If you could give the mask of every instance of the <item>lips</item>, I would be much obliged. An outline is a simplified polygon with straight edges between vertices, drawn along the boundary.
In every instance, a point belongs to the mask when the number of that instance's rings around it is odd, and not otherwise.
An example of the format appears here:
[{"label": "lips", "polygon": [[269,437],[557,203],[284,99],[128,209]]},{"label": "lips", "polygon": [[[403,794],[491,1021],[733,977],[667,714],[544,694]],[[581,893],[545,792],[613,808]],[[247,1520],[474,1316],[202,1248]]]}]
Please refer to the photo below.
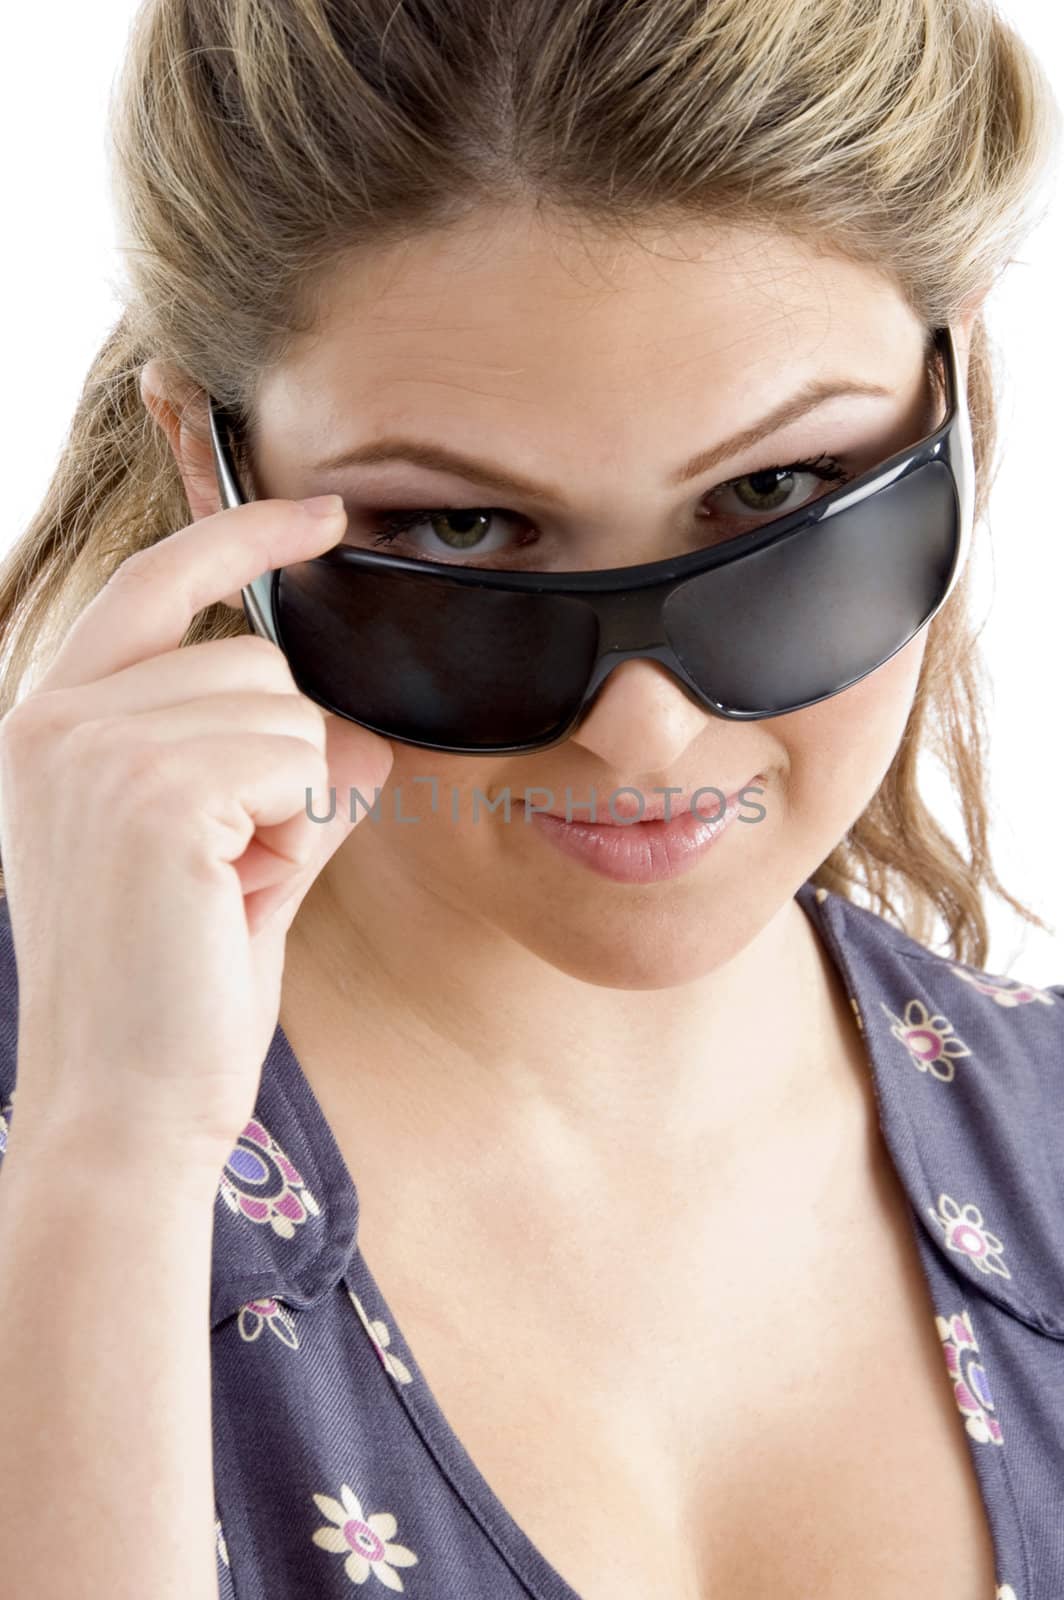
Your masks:
[{"label": "lips", "polygon": [[682,812],[668,820],[659,819],[604,826],[570,821],[546,812],[529,811],[526,818],[538,838],[599,875],[626,885],[650,885],[688,873],[728,833],[742,803],[737,794],[723,807],[716,798],[713,812],[703,817],[699,807]]}]

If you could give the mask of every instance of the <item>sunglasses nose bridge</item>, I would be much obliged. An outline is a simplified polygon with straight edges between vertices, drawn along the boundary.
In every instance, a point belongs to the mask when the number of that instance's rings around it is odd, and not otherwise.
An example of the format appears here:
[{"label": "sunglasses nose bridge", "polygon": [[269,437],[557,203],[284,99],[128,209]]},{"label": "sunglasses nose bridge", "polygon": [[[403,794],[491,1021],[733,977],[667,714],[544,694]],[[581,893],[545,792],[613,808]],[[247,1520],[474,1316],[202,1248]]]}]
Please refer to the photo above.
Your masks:
[{"label": "sunglasses nose bridge", "polygon": [[[666,643],[662,617],[662,595],[659,587],[612,593],[598,597],[596,608],[598,623],[600,651],[613,657],[625,657],[659,649]],[[611,665],[619,664],[614,660]]]},{"label": "sunglasses nose bridge", "polygon": [[663,593],[661,585],[637,590],[620,591],[597,597],[595,608],[598,622],[598,658],[587,689],[586,704],[594,700],[607,679],[620,665],[629,660],[648,660],[656,662],[666,670],[688,697],[704,708],[707,702],[686,675],[666,635],[663,619]]}]

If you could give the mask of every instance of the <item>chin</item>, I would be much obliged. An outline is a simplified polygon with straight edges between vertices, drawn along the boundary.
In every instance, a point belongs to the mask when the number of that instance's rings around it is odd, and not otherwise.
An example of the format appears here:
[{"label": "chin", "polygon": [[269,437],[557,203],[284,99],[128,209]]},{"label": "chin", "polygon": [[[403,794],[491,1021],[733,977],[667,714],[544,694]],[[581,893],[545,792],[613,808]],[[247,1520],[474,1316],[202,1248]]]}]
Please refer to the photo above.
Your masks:
[{"label": "chin", "polygon": [[540,917],[526,929],[514,927],[511,912],[511,935],[537,957],[575,980],[599,987],[621,990],[662,990],[694,982],[730,961],[774,913],[769,907],[761,920],[739,888],[728,898],[705,894],[684,896],[685,904],[650,904],[646,896],[586,897],[567,920],[565,906],[556,902],[548,918]]}]

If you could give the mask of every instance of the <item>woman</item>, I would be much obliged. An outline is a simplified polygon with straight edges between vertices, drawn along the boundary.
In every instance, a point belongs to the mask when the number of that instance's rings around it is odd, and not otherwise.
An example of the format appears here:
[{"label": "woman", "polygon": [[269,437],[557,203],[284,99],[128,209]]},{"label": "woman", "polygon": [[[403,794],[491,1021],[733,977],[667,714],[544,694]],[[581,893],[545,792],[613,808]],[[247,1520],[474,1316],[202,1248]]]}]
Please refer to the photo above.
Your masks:
[{"label": "woman", "polygon": [[[982,303],[1023,235],[1058,124],[1043,76],[1017,37],[983,3],[555,0],[150,0],[139,12],[113,118],[129,306],[91,373],[48,499],[3,571],[4,1113],[10,1136],[0,1195],[5,1563],[22,1593],[274,1600],[387,1589],[443,1600],[940,1596],[1054,1600],[1064,1591],[1064,1212],[1058,1178],[1064,994],[986,972],[985,894],[1008,896],[992,870],[966,548],[986,509],[995,415]],[[917,757],[937,742],[963,807],[965,844],[949,840],[918,796]],[[948,954],[926,947],[940,915]]]}]

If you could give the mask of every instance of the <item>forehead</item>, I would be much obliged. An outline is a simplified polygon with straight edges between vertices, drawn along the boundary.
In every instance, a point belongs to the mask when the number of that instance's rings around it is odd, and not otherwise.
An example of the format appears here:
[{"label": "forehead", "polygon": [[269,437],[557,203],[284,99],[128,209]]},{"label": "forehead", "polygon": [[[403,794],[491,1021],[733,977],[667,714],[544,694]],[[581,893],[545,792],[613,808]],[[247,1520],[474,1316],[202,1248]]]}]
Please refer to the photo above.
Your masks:
[{"label": "forehead", "polygon": [[526,210],[472,213],[459,224],[339,260],[322,284],[316,328],[297,339],[259,387],[259,410],[266,426],[311,432],[348,422],[352,405],[393,423],[435,406],[482,421],[493,404],[531,417],[540,405],[580,415],[591,405],[609,410],[667,395],[677,407],[696,393],[704,409],[708,385],[723,416],[779,398],[780,390],[833,367],[890,383],[894,370],[903,383],[923,333],[897,288],[876,270],[773,230],[687,223],[650,226],[625,234]]}]

